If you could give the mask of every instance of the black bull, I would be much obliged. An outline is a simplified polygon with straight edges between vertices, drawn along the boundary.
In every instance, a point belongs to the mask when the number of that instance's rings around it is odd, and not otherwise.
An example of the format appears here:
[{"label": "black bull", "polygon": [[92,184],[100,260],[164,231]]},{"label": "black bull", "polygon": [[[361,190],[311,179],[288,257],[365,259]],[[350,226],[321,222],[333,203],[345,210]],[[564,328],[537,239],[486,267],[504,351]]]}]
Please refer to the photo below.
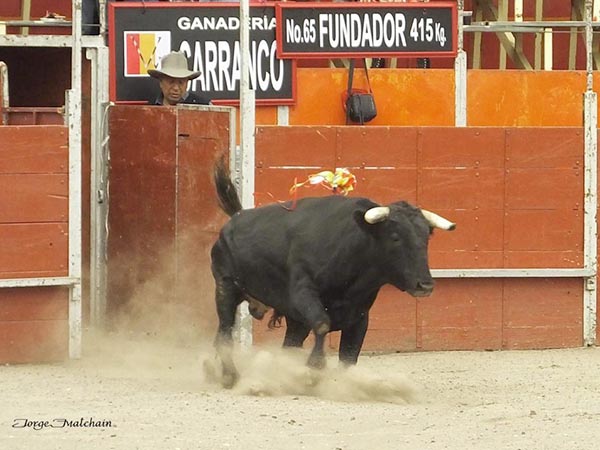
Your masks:
[{"label": "black bull", "polygon": [[342,331],[338,357],[342,363],[355,365],[367,331],[369,311],[381,287],[390,284],[416,297],[431,295],[434,284],[428,265],[428,241],[434,227],[450,230],[456,225],[439,216],[401,201],[383,207],[366,198],[350,198],[339,196],[300,199],[296,204],[273,204],[254,209],[243,210],[233,184],[222,162],[215,166],[214,177],[220,206],[232,219],[223,227],[212,249],[212,270],[216,285],[216,304],[219,322],[215,345],[223,366],[223,385],[230,387],[236,382],[238,375],[231,356],[232,334],[237,307],[244,300],[267,305],[286,318],[285,346],[301,346],[312,329],[315,336],[315,343],[307,363],[315,368],[324,366],[324,338],[329,331]]}]

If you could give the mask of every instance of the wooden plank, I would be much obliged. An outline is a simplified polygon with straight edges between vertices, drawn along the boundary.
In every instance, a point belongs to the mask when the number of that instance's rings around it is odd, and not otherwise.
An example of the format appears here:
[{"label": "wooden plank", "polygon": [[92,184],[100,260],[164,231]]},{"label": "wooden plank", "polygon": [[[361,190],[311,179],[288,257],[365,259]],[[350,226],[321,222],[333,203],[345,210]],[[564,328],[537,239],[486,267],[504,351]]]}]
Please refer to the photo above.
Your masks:
[{"label": "wooden plank", "polygon": [[66,222],[68,218],[68,174],[0,174],[0,219],[0,223],[47,222]]},{"label": "wooden plank", "polygon": [[178,232],[193,229],[197,231],[208,231],[217,233],[224,223],[225,218],[216,205],[216,195],[212,177],[215,162],[223,153],[227,159],[229,135],[225,133],[214,139],[205,139],[203,134],[197,133],[179,137],[178,151],[177,184],[177,216]]},{"label": "wooden plank", "polygon": [[576,169],[582,169],[584,156],[583,151],[583,129],[577,128],[551,127],[553,128],[514,128],[506,130],[506,165],[507,169],[528,168],[540,168],[557,169],[561,168]]},{"label": "wooden plank", "polygon": [[68,306],[69,292],[67,288],[61,287],[41,287],[39,288],[8,288],[0,290],[0,322],[11,321],[54,320],[68,320]]},{"label": "wooden plank", "polygon": [[502,268],[504,263],[502,251],[471,251],[457,250],[455,251],[439,251],[430,253],[430,263],[432,268],[447,269],[453,269],[457,268],[472,269],[487,268],[485,269]]},{"label": "wooden plank", "polygon": [[339,129],[336,157],[337,167],[358,168],[370,167],[405,168],[415,169],[417,165],[417,127],[371,127],[367,130],[359,127],[344,127]]},{"label": "wooden plank", "polygon": [[218,237],[218,232],[227,219],[226,215],[217,207],[214,185],[212,179],[213,169],[216,159],[223,155],[227,161],[229,157],[229,114],[224,112],[209,112],[182,109],[178,114],[177,179],[176,206],[176,282],[174,286],[177,300],[173,315],[174,323],[192,327],[197,330],[199,335],[205,335],[207,329],[216,329],[217,322],[216,311],[214,307],[214,280],[211,272],[210,250]]},{"label": "wooden plank", "polygon": [[[214,306],[214,283],[210,270],[210,249],[226,217],[217,207],[212,179],[213,162],[219,153],[228,152],[230,135],[229,112],[208,112],[191,109],[160,108],[141,106],[117,107],[111,112],[111,151],[108,282],[109,314],[123,313],[124,320],[137,329],[164,334],[191,335],[198,335],[217,324]],[[131,133],[132,130],[153,130],[147,133]]]},{"label": "wooden plank", "polygon": [[5,363],[30,363],[53,362],[66,360],[68,356],[68,350],[69,328],[67,320],[33,320],[29,321],[0,321],[0,342],[4,343],[0,347],[0,362]]},{"label": "wooden plank", "polygon": [[465,168],[461,167],[455,168],[448,168],[441,167],[437,168],[419,168],[418,201],[419,205],[427,209],[435,210],[448,209],[465,209],[469,210],[488,209],[502,209],[504,201],[504,170],[499,168]]},{"label": "wooden plank", "polygon": [[175,273],[173,267],[175,260],[174,246],[175,226],[175,170],[176,116],[174,108],[164,108],[118,105],[111,109],[109,124],[111,136],[110,187],[110,202],[108,222],[109,234],[107,245],[108,260],[107,267],[107,294],[109,315],[125,311],[130,315],[139,317],[138,322],[143,322],[144,302],[149,302],[158,296],[165,305],[172,300]]},{"label": "wooden plank", "polygon": [[68,272],[68,227],[66,223],[48,223],[26,224],[0,224],[0,240],[2,247],[0,254],[0,277],[5,278],[14,277],[14,273],[44,273],[48,276],[66,276]]},{"label": "wooden plank", "polygon": [[[213,140],[217,141],[221,144],[229,142],[230,124],[228,112],[216,111],[200,111],[194,108],[189,108],[185,107],[177,109],[178,132],[180,136],[196,136],[205,140]],[[227,148],[219,148],[220,151],[227,151]]]},{"label": "wooden plank", "polygon": [[402,200],[415,204],[417,200],[417,172],[412,168],[396,168],[390,167],[385,169],[352,169],[353,174],[357,177],[357,184],[351,196],[367,197],[380,204],[387,204]]},{"label": "wooden plank", "polygon": [[449,268],[493,268],[503,267],[502,230],[502,212],[498,211],[488,215],[483,215],[482,220],[476,223],[466,215],[435,210],[445,217],[449,217],[459,225],[456,230],[449,233],[436,230],[430,240],[429,245],[429,266],[434,269]]},{"label": "wooden plank", "polygon": [[436,229],[430,241],[430,253],[440,251],[466,251],[470,252],[485,251],[503,251],[503,229],[504,211],[497,209],[477,209],[473,210],[435,209],[435,212],[458,224],[457,228],[451,232],[446,232]]},{"label": "wooden plank", "polygon": [[417,308],[418,348],[425,350],[497,349],[501,348],[502,342],[502,280],[493,279],[489,280],[477,279],[469,280],[437,280],[432,296],[418,301]]},{"label": "wooden plank", "polygon": [[419,168],[436,168],[440,167],[453,168],[504,168],[504,150],[505,128],[483,128],[469,127],[461,128],[430,127],[419,129]]},{"label": "wooden plank", "polygon": [[297,189],[296,194],[291,194],[290,189],[296,181],[299,183],[307,180],[308,176],[323,170],[331,170],[324,167],[307,169],[296,167],[288,168],[259,168],[256,172],[255,192],[254,193],[256,206],[280,202],[292,201],[295,198],[312,197],[319,197],[331,195],[331,191],[317,185],[309,185]]},{"label": "wooden plank", "polygon": [[583,183],[584,175],[582,169],[542,168],[538,169],[508,169],[506,177],[506,210],[557,210],[581,210],[583,206]]},{"label": "wooden plank", "polygon": [[[157,270],[161,254],[174,244],[175,226],[175,214],[176,120],[175,109],[137,106],[116,106],[111,111],[109,122],[111,131],[110,194],[108,255],[109,272],[119,275],[122,270],[121,263],[126,265],[127,261],[144,262],[139,268],[141,272]],[[138,276],[144,279],[151,275],[137,272]]]},{"label": "wooden plank", "polygon": [[320,126],[316,127],[258,127],[256,134],[256,167],[260,169],[272,167],[291,166],[307,166],[320,167],[326,170],[333,170],[336,166],[335,152],[337,137],[337,130],[332,127]]},{"label": "wooden plank", "polygon": [[62,126],[1,126],[0,131],[0,174],[47,173],[61,173],[66,174],[68,170],[68,132],[66,127]]},{"label": "wooden plank", "polygon": [[582,252],[583,242],[583,211],[563,210],[518,210],[514,211],[507,211],[505,218],[506,229],[504,235],[504,248],[509,251],[525,250],[550,251],[573,251]]},{"label": "wooden plank", "polygon": [[582,294],[583,284],[580,279],[506,279],[504,283],[503,330],[503,348],[519,349],[528,348],[547,348],[576,347],[582,345]]},{"label": "wooden plank", "polygon": [[579,268],[583,267],[583,259],[581,251],[504,251],[504,267],[509,268],[521,268],[525,267],[536,268],[551,268],[555,267],[566,268]]}]

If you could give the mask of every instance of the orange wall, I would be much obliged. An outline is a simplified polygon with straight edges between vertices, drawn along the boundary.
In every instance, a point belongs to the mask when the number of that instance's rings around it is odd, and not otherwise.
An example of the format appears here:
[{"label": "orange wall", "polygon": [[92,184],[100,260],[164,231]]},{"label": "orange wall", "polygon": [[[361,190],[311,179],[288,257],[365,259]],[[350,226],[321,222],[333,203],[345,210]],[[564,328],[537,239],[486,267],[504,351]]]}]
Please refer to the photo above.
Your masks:
[{"label": "orange wall", "polygon": [[[467,94],[468,126],[582,126],[583,106],[583,95],[586,85],[586,73],[579,71],[527,71],[469,70],[467,82]],[[371,84],[376,98],[378,116],[367,125],[450,126],[454,124],[454,69],[374,69],[370,71]],[[289,109],[289,125],[341,125],[345,123],[341,97],[346,88],[347,69],[299,68],[297,74],[297,103]],[[277,124],[277,108],[271,106],[257,107],[257,123],[262,125]],[[355,74],[355,87],[365,87],[364,75],[359,69]],[[600,87],[600,75],[595,73],[594,84]]]}]

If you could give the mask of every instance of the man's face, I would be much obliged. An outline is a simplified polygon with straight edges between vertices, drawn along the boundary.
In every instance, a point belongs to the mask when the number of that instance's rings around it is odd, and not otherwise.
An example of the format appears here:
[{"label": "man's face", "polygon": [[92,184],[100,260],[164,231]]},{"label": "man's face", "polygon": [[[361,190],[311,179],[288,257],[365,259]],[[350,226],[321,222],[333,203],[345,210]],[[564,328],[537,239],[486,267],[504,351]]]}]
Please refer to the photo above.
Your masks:
[{"label": "man's face", "polygon": [[164,98],[165,104],[176,105],[180,100],[186,91],[188,79],[173,78],[162,74],[159,81],[160,87]]}]

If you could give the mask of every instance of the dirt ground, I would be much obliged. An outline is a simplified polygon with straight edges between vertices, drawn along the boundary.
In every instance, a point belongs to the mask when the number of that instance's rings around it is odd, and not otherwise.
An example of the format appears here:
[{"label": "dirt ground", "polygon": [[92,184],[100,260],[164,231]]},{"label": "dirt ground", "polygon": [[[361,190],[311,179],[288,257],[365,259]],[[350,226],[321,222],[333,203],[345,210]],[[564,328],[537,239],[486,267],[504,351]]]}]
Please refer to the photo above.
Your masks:
[{"label": "dirt ground", "polygon": [[255,349],[237,356],[242,378],[235,390],[227,391],[207,381],[202,374],[204,361],[213,362],[211,346],[194,346],[112,336],[96,336],[88,341],[83,359],[60,364],[0,366],[0,449],[192,449],[337,450],[534,449],[597,450],[600,446],[600,348],[559,350],[484,352],[438,352],[376,355],[362,355],[355,370],[338,371],[335,356],[330,357],[326,371],[316,374],[303,366],[306,353],[283,354],[279,349]]}]

